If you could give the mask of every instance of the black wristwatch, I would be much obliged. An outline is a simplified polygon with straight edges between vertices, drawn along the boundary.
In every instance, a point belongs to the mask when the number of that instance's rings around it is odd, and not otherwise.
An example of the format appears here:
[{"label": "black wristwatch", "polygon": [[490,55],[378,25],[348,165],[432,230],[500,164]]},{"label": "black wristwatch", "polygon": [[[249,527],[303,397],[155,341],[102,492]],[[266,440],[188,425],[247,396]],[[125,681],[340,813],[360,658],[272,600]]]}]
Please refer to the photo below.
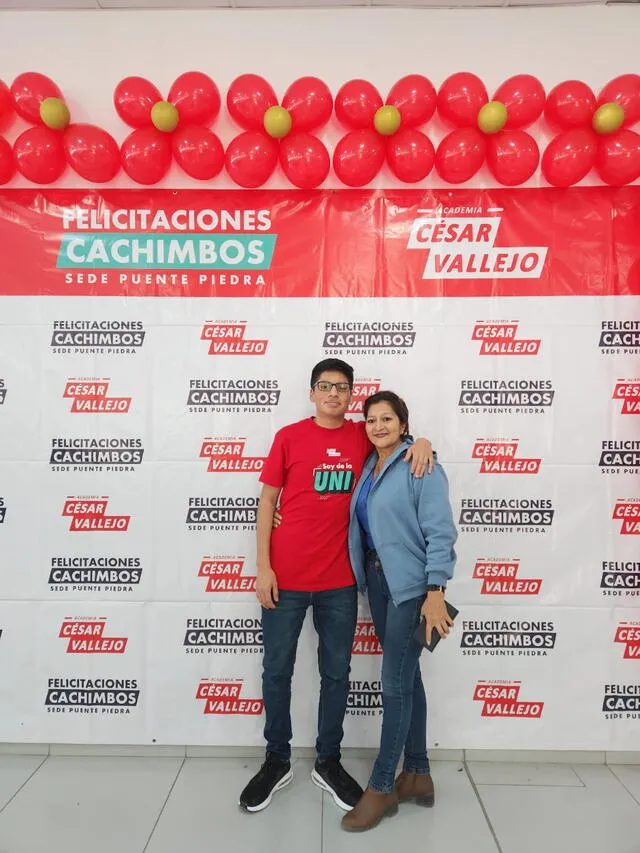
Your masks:
[{"label": "black wristwatch", "polygon": [[430,592],[441,592],[444,594],[446,590],[446,587],[442,585],[434,585],[430,584],[432,585],[427,585],[426,589],[427,593]]}]

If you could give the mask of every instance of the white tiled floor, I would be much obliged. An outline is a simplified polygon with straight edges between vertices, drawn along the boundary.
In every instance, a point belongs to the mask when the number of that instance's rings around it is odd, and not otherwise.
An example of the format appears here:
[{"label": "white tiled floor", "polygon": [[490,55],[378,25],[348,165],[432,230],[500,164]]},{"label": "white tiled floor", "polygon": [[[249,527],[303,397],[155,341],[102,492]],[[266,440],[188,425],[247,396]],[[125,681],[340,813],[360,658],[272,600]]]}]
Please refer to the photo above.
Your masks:
[{"label": "white tiled floor", "polygon": [[[387,853],[391,850],[446,850],[452,853],[584,853],[640,853],[640,766],[623,766],[471,762],[466,767],[454,761],[441,761],[432,766],[436,787],[436,807],[429,809],[403,804],[397,816],[383,821],[377,829],[360,835],[343,834],[338,823],[343,813],[310,780],[311,760],[299,759],[294,762],[294,783],[277,795],[268,810],[251,816],[238,811],[237,794],[261,762],[257,759],[215,758],[76,756],[53,755],[46,757],[0,754],[0,853],[201,853],[223,849],[228,853],[258,850],[262,853]],[[347,758],[344,763],[359,780],[366,781],[368,761]]]}]

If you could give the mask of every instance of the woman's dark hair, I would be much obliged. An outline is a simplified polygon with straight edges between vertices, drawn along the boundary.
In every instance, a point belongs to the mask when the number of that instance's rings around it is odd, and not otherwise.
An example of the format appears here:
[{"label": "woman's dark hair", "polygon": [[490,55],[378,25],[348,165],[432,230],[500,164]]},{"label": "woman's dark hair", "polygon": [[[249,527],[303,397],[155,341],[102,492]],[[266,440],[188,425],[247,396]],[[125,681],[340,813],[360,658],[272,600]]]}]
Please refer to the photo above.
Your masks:
[{"label": "woman's dark hair", "polygon": [[387,402],[391,407],[398,418],[401,425],[405,427],[403,435],[409,434],[409,415],[408,408],[404,400],[395,393],[391,391],[381,391],[365,399],[363,408],[365,421],[368,416],[369,409],[372,405],[383,402]]}]

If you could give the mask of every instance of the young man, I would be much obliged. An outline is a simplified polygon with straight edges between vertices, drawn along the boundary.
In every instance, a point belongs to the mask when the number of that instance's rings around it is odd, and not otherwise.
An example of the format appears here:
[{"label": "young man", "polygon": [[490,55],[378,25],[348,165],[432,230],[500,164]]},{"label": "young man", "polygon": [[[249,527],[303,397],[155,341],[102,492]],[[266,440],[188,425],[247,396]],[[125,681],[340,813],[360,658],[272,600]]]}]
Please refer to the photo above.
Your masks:
[{"label": "young man", "polygon": [[[310,399],[315,405],[316,415],[285,427],[277,432],[259,481],[263,484],[257,518],[257,596],[261,604],[264,652],[262,685],[265,710],[266,761],[240,795],[240,806],[248,812],[260,811],[268,806],[275,792],[293,780],[290,763],[292,730],[290,713],[291,685],[298,641],[308,606],[312,607],[314,626],[318,635],[318,663],[321,679],[316,747],[317,759],[311,776],[315,784],[329,792],[344,811],[353,807],[362,795],[362,787],[342,768],[340,749],[349,690],[350,659],[357,618],[357,591],[349,559],[347,543],[350,497],[371,448],[363,423],[345,419],[353,386],[353,368],[339,359],[325,359],[312,368]],[[407,453],[416,476],[422,476],[427,464],[432,464],[432,443],[420,438]],[[273,522],[279,499],[282,523],[274,530]]]}]

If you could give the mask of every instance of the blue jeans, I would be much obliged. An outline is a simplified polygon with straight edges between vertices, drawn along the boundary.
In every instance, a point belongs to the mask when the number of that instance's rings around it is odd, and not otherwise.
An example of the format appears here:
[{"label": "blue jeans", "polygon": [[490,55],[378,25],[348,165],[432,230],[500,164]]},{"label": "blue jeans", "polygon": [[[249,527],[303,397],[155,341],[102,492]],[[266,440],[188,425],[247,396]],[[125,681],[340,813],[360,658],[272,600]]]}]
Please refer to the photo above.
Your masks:
[{"label": "blue jeans", "polygon": [[407,773],[429,774],[426,737],[427,715],[426,698],[419,663],[422,647],[414,640],[413,635],[420,619],[420,611],[425,597],[414,598],[397,606],[393,603],[380,561],[375,551],[368,551],[366,562],[366,577],[370,608],[376,631],[383,649],[382,672],[383,714],[380,748],[368,785],[375,791],[386,793],[393,791],[396,768],[404,750],[403,768]]},{"label": "blue jeans", "polygon": [[318,713],[317,756],[322,759],[340,755],[344,719],[350,687],[349,682],[350,662],[357,617],[357,590],[356,585],[317,592],[279,590],[279,601],[274,609],[262,609],[263,644],[264,648],[262,684],[265,713],[264,735],[267,742],[267,751],[284,760],[289,760],[291,753],[290,741],[292,736],[290,709],[291,697],[291,684],[299,636],[308,607],[312,607],[314,626],[318,635],[318,664],[321,681]]}]

